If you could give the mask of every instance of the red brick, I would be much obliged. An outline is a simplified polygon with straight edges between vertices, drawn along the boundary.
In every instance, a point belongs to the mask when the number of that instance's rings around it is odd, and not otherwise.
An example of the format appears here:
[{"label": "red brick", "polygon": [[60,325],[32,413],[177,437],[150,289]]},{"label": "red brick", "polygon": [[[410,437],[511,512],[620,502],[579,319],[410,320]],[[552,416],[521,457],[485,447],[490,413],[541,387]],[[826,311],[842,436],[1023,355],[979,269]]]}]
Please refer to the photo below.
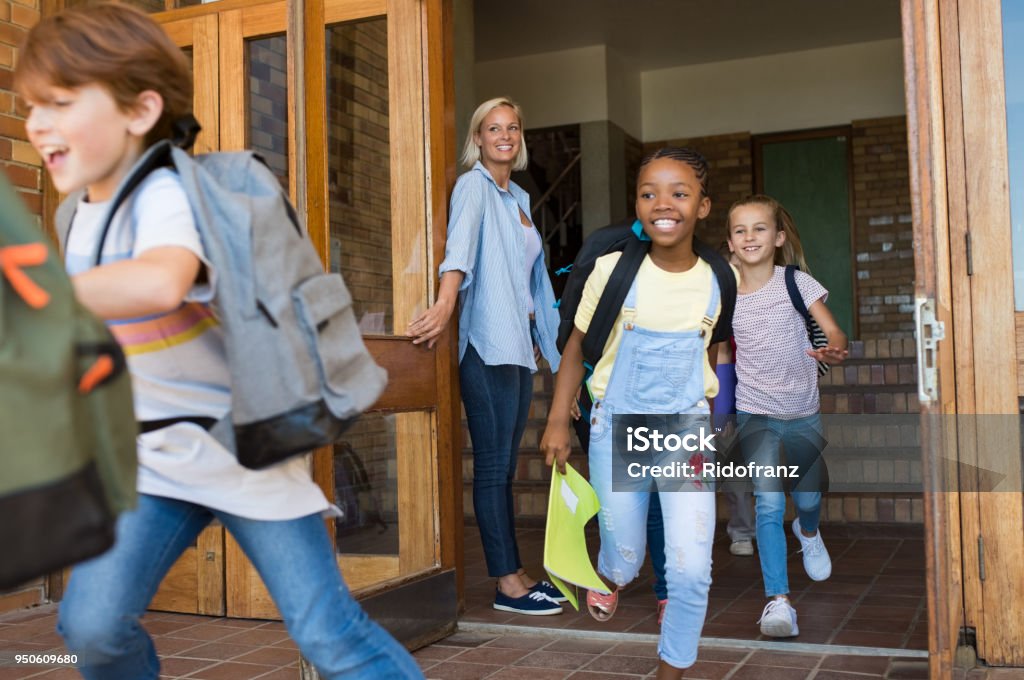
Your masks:
[{"label": "red brick", "polygon": [[40,173],[39,169],[31,168],[24,166],[4,163],[3,167],[9,180],[14,186],[32,189],[39,189]]},{"label": "red brick", "polygon": [[21,43],[26,33],[24,29],[9,23],[0,23],[0,43],[17,46]]}]

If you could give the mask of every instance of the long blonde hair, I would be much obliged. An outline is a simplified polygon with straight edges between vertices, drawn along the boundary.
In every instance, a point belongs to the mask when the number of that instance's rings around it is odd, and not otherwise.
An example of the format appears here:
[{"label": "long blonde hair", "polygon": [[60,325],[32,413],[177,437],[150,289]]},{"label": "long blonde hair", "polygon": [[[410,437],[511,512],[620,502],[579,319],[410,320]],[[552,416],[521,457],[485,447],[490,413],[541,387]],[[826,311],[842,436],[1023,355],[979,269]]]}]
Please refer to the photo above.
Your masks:
[{"label": "long blonde hair", "polygon": [[484,119],[493,109],[502,106],[510,107],[519,121],[521,136],[519,149],[513,164],[512,170],[517,171],[525,170],[528,165],[528,156],[525,141],[525,134],[522,110],[519,105],[507,97],[496,97],[481,103],[473,113],[460,160],[466,168],[472,168],[480,158],[480,149],[474,140],[474,135],[479,132]]},{"label": "long blonde hair", "polygon": [[785,239],[782,247],[776,249],[774,259],[776,265],[784,266],[792,264],[796,265],[804,272],[810,274],[797,228],[791,215],[775,198],[762,194],[753,194],[733,203],[727,213],[730,217],[734,209],[747,205],[761,205],[768,209],[775,223],[776,229],[781,229],[785,234]]}]

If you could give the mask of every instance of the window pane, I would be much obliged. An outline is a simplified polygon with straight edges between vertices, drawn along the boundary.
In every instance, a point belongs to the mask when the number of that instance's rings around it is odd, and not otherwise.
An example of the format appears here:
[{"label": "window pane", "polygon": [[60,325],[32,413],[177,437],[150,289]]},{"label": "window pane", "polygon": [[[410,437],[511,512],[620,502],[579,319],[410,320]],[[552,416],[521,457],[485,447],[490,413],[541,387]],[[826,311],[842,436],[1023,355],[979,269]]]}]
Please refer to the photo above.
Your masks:
[{"label": "window pane", "polygon": [[369,413],[362,416],[346,431],[344,440],[334,445],[334,473],[335,503],[346,515],[336,521],[337,551],[346,554],[358,554],[397,555],[399,551],[399,535],[397,461],[397,420],[402,414]]},{"label": "window pane", "polygon": [[330,270],[342,273],[352,294],[355,313],[364,334],[389,335],[394,333],[392,273],[387,38],[386,17],[371,20],[334,25],[327,28],[327,90],[329,218],[330,226]]},{"label": "window pane", "polygon": [[285,35],[280,35],[246,41],[246,59],[248,70],[248,147],[258,152],[277,176],[286,192],[289,187],[289,150],[288,129],[289,119],[287,81],[287,44]]}]

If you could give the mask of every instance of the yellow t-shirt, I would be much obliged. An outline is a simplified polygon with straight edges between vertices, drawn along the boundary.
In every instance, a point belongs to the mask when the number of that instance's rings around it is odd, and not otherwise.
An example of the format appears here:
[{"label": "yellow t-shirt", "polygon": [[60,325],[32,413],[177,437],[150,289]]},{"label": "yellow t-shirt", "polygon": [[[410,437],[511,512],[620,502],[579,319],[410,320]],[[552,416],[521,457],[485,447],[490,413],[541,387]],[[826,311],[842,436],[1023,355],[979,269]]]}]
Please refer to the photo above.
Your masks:
[{"label": "yellow t-shirt", "polygon": [[[713,273],[709,264],[701,259],[688,271],[675,273],[660,269],[646,256],[637,273],[637,303],[635,325],[654,331],[675,332],[699,329],[710,298]],[[574,321],[575,326],[585,333],[588,329],[600,297],[622,252],[613,252],[598,258],[585,286]],[[623,317],[620,312],[589,382],[594,398],[603,398],[623,335]],[[714,397],[718,392],[718,379],[704,354],[704,380],[706,397]],[[721,310],[720,302],[713,315],[716,322]],[[704,336],[705,348],[710,343],[711,332]]]}]

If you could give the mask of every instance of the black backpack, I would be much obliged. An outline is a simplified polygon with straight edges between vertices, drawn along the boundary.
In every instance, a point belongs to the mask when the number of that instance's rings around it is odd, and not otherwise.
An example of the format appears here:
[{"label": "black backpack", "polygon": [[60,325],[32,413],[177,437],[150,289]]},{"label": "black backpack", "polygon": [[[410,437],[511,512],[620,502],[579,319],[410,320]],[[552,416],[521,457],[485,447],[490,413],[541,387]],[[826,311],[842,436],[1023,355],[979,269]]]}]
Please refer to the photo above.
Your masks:
[{"label": "black backpack", "polygon": [[[804,320],[810,342],[814,349],[819,349],[828,345],[828,338],[810,314],[803,301],[795,280],[795,273],[800,267],[792,264],[785,267],[785,282],[791,302],[796,310],[800,313]],[[817,361],[817,368],[819,376],[823,376],[829,372],[831,365],[825,362]]]},{"label": "black backpack", "polygon": [[[623,251],[605,287],[583,341],[582,348],[587,380],[603,353],[606,342],[631,285],[650,246],[650,240],[643,232],[639,221],[630,221],[604,227],[591,234],[584,242],[572,265],[559,273],[569,274],[559,305],[560,321],[556,346],[561,353],[573,330],[575,317],[585,284],[591,273],[598,258],[610,252]],[[732,319],[737,293],[735,274],[728,262],[713,248],[694,238],[693,245],[695,254],[711,266],[719,286],[721,297],[721,313],[712,333],[711,344],[726,340],[732,336]],[[572,423],[585,453],[588,449],[589,441],[591,397],[587,389],[582,389],[580,401],[581,418]]]}]

